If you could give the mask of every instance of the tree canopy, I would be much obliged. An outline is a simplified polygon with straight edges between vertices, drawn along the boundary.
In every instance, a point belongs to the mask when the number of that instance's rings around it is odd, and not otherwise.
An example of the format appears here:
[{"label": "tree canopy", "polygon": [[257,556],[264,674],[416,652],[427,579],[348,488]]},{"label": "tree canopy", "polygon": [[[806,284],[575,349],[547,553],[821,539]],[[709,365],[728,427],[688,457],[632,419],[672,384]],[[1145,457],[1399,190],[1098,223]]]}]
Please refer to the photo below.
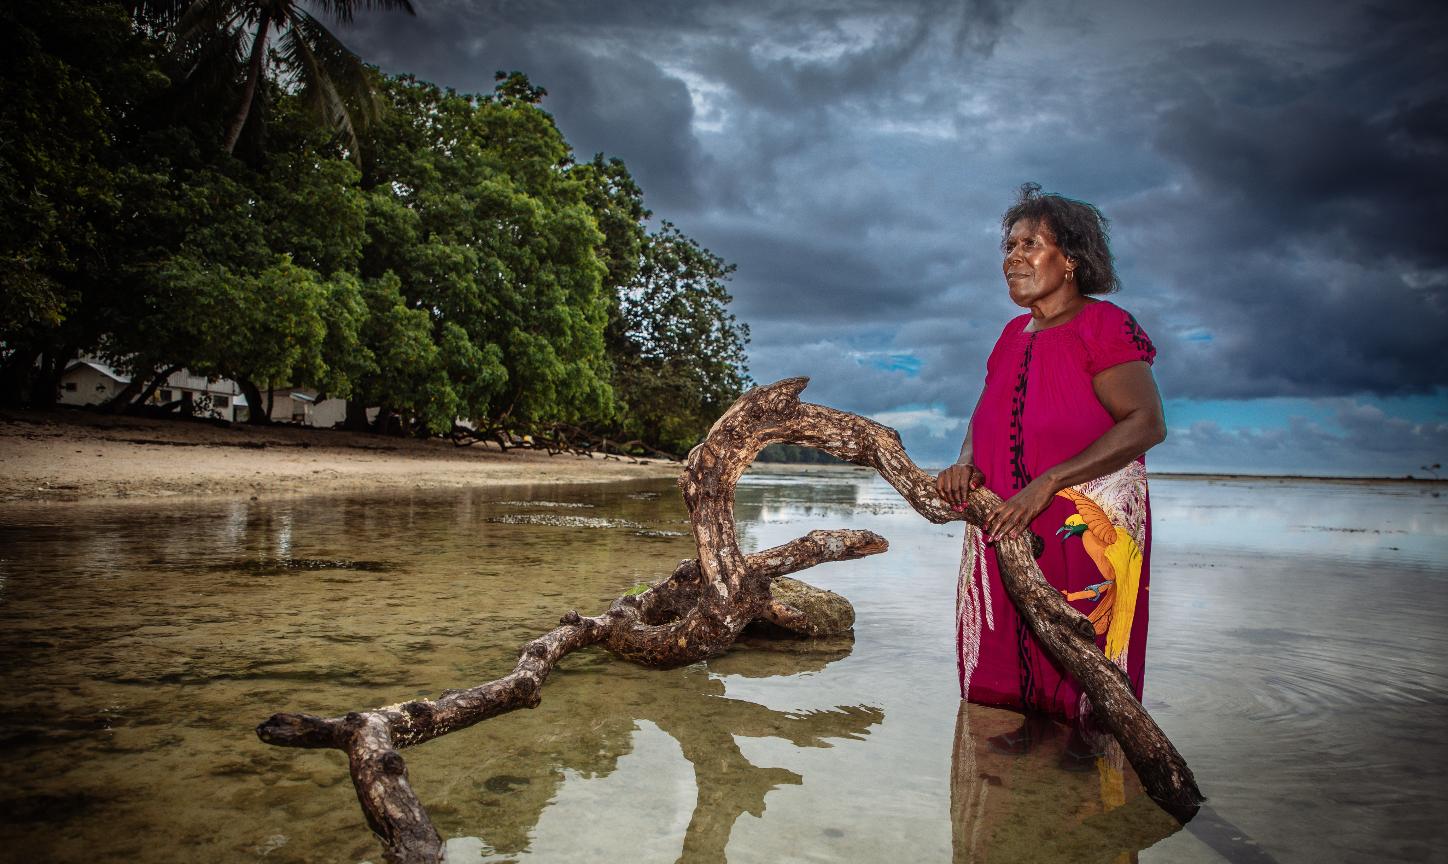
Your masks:
[{"label": "tree canopy", "polygon": [[[0,399],[9,405],[53,403],[60,373],[78,355],[105,356],[141,384],[175,368],[238,381],[251,401],[265,387],[306,386],[348,401],[355,421],[380,408],[379,426],[422,434],[445,433],[459,423],[521,435],[563,424],[677,453],[691,447],[748,383],[744,351],[749,331],[728,312],[730,266],[666,221],[655,221],[625,164],[602,155],[580,162],[541,103],[547,93],[520,73],[499,73],[493,93],[465,94],[342,60],[340,42],[329,48],[338,85],[306,72],[306,55],[332,37],[293,3],[167,1],[119,3],[25,0],[0,9],[0,38],[16,69],[0,83],[0,174],[5,202],[0,250]],[[252,47],[278,37],[272,63],[257,73]],[[245,100],[246,147],[234,148],[240,100]]]}]

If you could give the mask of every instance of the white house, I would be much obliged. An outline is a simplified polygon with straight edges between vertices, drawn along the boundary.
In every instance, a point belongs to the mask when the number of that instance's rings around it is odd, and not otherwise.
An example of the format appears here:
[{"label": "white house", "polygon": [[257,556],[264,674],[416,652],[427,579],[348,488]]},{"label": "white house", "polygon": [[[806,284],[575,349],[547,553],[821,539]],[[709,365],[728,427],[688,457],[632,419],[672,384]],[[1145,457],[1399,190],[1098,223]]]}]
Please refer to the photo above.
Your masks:
[{"label": "white house", "polygon": [[[272,421],[330,428],[345,421],[346,400],[333,398],[318,400],[319,392],[314,389],[288,386],[260,392],[262,405],[252,408],[236,383],[228,379],[208,379],[183,369],[171,375],[150,397],[149,404],[164,405],[177,401],[190,402],[196,414],[245,423],[251,410],[269,411]],[[131,377],[95,357],[72,361],[62,375],[59,396],[60,403],[71,405],[93,405],[105,403],[118,394],[130,383]],[[369,416],[375,416],[377,409],[369,409]]]},{"label": "white house", "polygon": [[76,405],[101,404],[118,394],[130,382],[130,377],[123,375],[107,364],[93,360],[77,360],[68,365],[61,377],[59,400],[61,404]]},{"label": "white house", "polygon": [[318,400],[319,393],[316,389],[297,387],[282,387],[260,393],[264,405],[257,410],[266,410],[265,406],[269,404],[271,420],[278,422],[291,422],[303,425],[330,428],[346,419],[346,400],[333,398]]},{"label": "white house", "polygon": [[[150,397],[150,404],[162,405],[176,401],[191,404],[197,414],[231,420],[245,419],[247,407],[245,399],[236,383],[227,379],[209,379],[181,370],[171,375]],[[61,376],[59,400],[62,404],[77,405],[102,404],[121,392],[132,379],[103,361],[92,357],[73,361]]]}]

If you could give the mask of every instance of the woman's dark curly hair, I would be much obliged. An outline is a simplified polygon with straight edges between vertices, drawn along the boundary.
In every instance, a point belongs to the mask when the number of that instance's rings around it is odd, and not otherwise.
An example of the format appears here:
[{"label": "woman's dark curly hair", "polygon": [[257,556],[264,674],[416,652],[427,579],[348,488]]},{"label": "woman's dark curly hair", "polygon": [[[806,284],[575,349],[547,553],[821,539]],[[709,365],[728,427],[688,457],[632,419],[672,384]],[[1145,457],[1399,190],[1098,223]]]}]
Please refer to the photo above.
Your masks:
[{"label": "woman's dark curly hair", "polygon": [[1043,225],[1049,229],[1062,253],[1075,263],[1074,276],[1081,294],[1102,294],[1115,292],[1121,288],[1109,246],[1109,222],[1094,205],[1055,194],[1042,192],[1040,184],[1029,182],[1021,185],[1016,203],[1005,212],[1002,218],[1002,249],[1013,226],[1020,221]]}]

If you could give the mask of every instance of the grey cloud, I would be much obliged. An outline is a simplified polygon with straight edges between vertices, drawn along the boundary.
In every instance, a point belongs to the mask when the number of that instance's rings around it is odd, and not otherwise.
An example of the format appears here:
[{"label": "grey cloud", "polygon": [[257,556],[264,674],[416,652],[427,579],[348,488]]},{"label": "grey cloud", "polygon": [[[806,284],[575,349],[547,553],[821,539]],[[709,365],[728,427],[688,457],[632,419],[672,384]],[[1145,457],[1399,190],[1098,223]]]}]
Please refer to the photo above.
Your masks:
[{"label": "grey cloud", "polygon": [[[1323,10],[1310,3],[1163,6],[1144,19],[1139,5],[1116,1],[1065,10],[1049,3],[770,2],[477,3],[428,1],[416,20],[361,14],[344,38],[369,60],[464,90],[487,90],[493,69],[520,69],[551,92],[545,103],[581,156],[599,150],[626,159],[655,211],[739,267],[732,286],[738,315],[752,325],[751,370],[758,381],[802,373],[815,376],[808,395],[854,411],[939,403],[953,417],[969,412],[987,350],[1014,309],[1000,283],[995,219],[1025,179],[1097,203],[1113,219],[1115,246],[1127,288],[1116,301],[1134,312],[1160,347],[1157,370],[1164,392],[1178,398],[1422,393],[1448,384],[1448,355],[1438,346],[1448,327],[1448,254],[1439,236],[1448,213],[1448,16],[1426,3],[1396,2]],[[868,351],[907,353],[922,361],[918,376],[873,369],[851,358]],[[1223,434],[1231,448],[1271,443]],[[1278,431],[1310,439],[1310,429]]]},{"label": "grey cloud", "polygon": [[[1203,45],[1132,76],[1149,84],[1140,95],[1142,103],[1166,106],[1158,112],[1141,111],[1155,152],[1178,169],[1173,182],[1140,193],[1111,209],[1124,238],[1118,249],[1132,282],[1157,288],[1140,318],[1161,324],[1162,374],[1177,396],[1224,397],[1430,392],[1448,381],[1448,360],[1440,349],[1441,333],[1448,332],[1448,259],[1439,226],[1448,221],[1448,160],[1443,159],[1442,127],[1431,114],[1448,89],[1433,60],[1447,61],[1442,13],[1424,11],[1426,17],[1354,36],[1358,49],[1337,46],[1332,61],[1307,67],[1300,56],[1264,57],[1262,50],[1239,45]],[[1176,337],[1184,332],[1212,334],[1212,342],[1196,345]]]},{"label": "grey cloud", "polygon": [[[547,42],[537,54],[550,57],[550,73],[560,82],[551,89],[547,104],[568,140],[586,158],[596,151],[623,158],[647,195],[650,205],[668,208],[691,208],[701,205],[699,180],[709,162],[692,131],[694,108],[686,86],[678,79],[663,72],[656,64],[629,53],[606,57],[581,54],[565,44]],[[526,69],[539,66],[522,61],[518,68]],[[630,122],[618,123],[619,117],[628,118]]]}]

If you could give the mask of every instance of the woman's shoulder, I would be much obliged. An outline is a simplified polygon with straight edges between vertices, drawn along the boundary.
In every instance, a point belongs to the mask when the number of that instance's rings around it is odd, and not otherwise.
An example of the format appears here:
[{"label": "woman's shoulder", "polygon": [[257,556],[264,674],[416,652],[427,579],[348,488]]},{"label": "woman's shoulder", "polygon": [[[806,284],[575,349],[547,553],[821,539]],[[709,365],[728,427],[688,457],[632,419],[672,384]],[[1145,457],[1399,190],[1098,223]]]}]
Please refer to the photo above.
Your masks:
[{"label": "woman's shoulder", "polygon": [[1108,357],[1120,363],[1120,358],[1141,359],[1151,363],[1156,353],[1154,345],[1131,313],[1109,300],[1098,300],[1089,304],[1076,316],[1079,323],[1077,330],[1089,353],[1102,355],[1101,363]]},{"label": "woman's shoulder", "polygon": [[1098,322],[1103,321],[1119,321],[1131,317],[1130,313],[1110,300],[1102,299],[1092,299],[1085,306],[1077,317],[1086,321]]}]

